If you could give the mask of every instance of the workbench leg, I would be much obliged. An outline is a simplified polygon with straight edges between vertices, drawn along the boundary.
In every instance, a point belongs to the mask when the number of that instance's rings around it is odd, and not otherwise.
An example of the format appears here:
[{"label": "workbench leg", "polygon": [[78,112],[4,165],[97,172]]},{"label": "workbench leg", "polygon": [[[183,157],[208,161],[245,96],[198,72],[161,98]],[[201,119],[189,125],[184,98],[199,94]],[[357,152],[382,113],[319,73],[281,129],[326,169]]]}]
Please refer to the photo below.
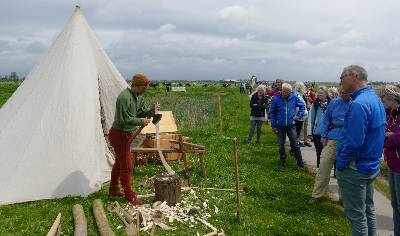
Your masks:
[{"label": "workbench leg", "polygon": [[207,176],[205,164],[204,153],[199,153],[199,157],[201,165],[201,167],[203,178],[207,180],[208,177]]},{"label": "workbench leg", "polygon": [[181,155],[182,155],[181,158],[182,158],[184,167],[185,173],[186,176],[185,176],[188,180],[189,176],[189,172],[188,159],[186,153],[183,152]]}]

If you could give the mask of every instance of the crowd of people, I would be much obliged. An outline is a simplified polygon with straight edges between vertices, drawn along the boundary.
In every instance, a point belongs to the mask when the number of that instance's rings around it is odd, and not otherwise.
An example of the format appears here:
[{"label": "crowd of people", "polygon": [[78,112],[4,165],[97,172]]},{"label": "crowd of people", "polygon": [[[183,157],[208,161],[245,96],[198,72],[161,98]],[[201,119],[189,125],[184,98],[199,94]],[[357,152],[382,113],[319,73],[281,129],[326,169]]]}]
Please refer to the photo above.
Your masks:
[{"label": "crowd of people", "polygon": [[[270,125],[273,132],[277,134],[277,141],[279,148],[279,165],[284,169],[286,161],[285,143],[287,137],[290,143],[291,151],[299,166],[304,168],[304,164],[300,147],[311,146],[309,139],[313,142],[317,159],[317,172],[313,189],[310,200],[310,204],[317,204],[327,191],[331,173],[333,169],[338,182],[341,201],[352,228],[352,235],[376,235],[376,217],[373,198],[374,182],[380,171],[381,160],[383,155],[389,170],[388,175],[391,194],[391,202],[393,209],[394,235],[400,235],[400,88],[393,85],[387,85],[382,89],[378,90],[369,85],[367,70],[355,64],[344,68],[340,76],[339,88],[320,86],[315,91],[311,83],[296,82],[293,89],[291,85],[281,80],[276,80],[274,89],[268,86],[259,85],[250,100],[250,131],[246,142],[250,145],[256,128],[257,138],[256,143],[260,145],[261,128],[265,120]],[[311,134],[307,135],[309,123]]]},{"label": "crowd of people", "polygon": [[[287,156],[285,148],[286,138],[290,141],[291,152],[295,158],[299,167],[304,168],[304,162],[300,147],[311,146],[309,139],[313,141],[316,153],[318,169],[309,204],[317,204],[326,193],[333,167],[338,183],[345,214],[351,223],[352,235],[376,235],[376,217],[373,198],[374,187],[373,183],[379,173],[382,154],[388,166],[388,175],[391,194],[391,202],[393,209],[394,235],[400,235],[400,99],[400,88],[393,85],[387,85],[382,89],[376,90],[369,85],[367,72],[362,66],[352,65],[343,69],[340,78],[339,89],[320,86],[315,92],[311,83],[298,82],[293,86],[281,80],[275,80],[275,88],[259,86],[251,97],[250,131],[246,142],[250,144],[256,130],[256,143],[260,144],[261,128],[266,118],[274,132],[279,146],[279,165],[285,169]],[[144,75],[138,74],[133,77],[131,87],[122,91],[117,100],[114,122],[108,136],[110,142],[115,152],[115,161],[112,171],[109,192],[109,196],[125,196],[126,201],[133,205],[144,204],[131,189],[132,160],[130,146],[133,138],[132,131],[151,122],[150,118],[160,107],[159,102],[150,107],[146,106],[141,95],[147,90],[150,80]],[[306,133],[310,122],[311,134]],[[123,191],[119,190],[121,183]]]}]

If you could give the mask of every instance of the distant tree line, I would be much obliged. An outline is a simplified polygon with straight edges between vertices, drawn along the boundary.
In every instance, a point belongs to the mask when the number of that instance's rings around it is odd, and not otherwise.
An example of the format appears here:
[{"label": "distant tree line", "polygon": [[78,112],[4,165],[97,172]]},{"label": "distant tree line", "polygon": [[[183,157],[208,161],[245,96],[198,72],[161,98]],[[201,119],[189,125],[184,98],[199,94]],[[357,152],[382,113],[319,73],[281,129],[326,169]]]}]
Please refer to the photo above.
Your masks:
[{"label": "distant tree line", "polygon": [[22,80],[26,77],[20,78],[17,73],[18,72],[11,72],[10,75],[0,75],[0,81],[18,81],[22,79]]}]

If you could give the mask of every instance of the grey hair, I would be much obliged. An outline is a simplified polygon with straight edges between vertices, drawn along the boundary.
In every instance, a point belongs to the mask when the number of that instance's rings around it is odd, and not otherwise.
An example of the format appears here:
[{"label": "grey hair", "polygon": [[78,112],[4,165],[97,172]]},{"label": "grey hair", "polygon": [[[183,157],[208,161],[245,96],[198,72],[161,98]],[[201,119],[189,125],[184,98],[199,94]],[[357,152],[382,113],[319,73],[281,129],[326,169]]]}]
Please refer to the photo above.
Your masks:
[{"label": "grey hair", "polygon": [[303,95],[307,92],[307,89],[304,83],[302,82],[296,82],[294,86],[294,89],[296,93],[302,96]]},{"label": "grey hair", "polygon": [[287,89],[291,91],[292,91],[292,86],[288,83],[283,83],[282,85],[282,89],[286,88]]},{"label": "grey hair", "polygon": [[335,87],[332,87],[328,88],[328,93],[332,98],[333,96],[334,95],[338,96],[338,89]]},{"label": "grey hair", "polygon": [[383,97],[384,97],[389,100],[394,101],[395,101],[400,104],[400,88],[396,86],[392,85],[386,85],[383,90],[382,93]]},{"label": "grey hair", "polygon": [[256,89],[257,92],[265,92],[265,86],[263,85],[259,85]]},{"label": "grey hair", "polygon": [[348,66],[343,69],[343,73],[348,72],[355,74],[359,80],[364,81],[368,81],[368,74],[366,70],[362,67],[358,65],[351,65],[349,66]]},{"label": "grey hair", "polygon": [[326,86],[320,86],[317,91],[322,90],[325,94],[328,98],[329,96],[328,90]]}]

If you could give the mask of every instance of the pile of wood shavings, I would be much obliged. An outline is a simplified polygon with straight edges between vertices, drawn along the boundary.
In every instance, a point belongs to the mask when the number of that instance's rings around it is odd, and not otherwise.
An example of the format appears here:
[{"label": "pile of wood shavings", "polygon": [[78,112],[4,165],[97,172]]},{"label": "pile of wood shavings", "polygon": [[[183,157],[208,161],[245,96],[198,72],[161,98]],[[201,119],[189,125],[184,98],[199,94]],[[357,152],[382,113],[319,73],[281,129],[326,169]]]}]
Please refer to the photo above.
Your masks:
[{"label": "pile of wood shavings", "polygon": [[211,216],[210,212],[212,211],[216,214],[218,214],[219,210],[217,206],[209,207],[207,199],[202,198],[200,199],[198,195],[192,188],[188,191],[183,193],[180,202],[174,206],[169,206],[164,202],[156,202],[152,204],[147,204],[139,206],[126,206],[125,209],[129,214],[134,215],[138,212],[140,213],[141,221],[141,226],[140,231],[144,231],[148,232],[155,226],[157,226],[164,230],[176,230],[177,227],[169,226],[179,222],[191,228],[200,223],[213,231],[217,231],[218,230],[207,221]]}]

